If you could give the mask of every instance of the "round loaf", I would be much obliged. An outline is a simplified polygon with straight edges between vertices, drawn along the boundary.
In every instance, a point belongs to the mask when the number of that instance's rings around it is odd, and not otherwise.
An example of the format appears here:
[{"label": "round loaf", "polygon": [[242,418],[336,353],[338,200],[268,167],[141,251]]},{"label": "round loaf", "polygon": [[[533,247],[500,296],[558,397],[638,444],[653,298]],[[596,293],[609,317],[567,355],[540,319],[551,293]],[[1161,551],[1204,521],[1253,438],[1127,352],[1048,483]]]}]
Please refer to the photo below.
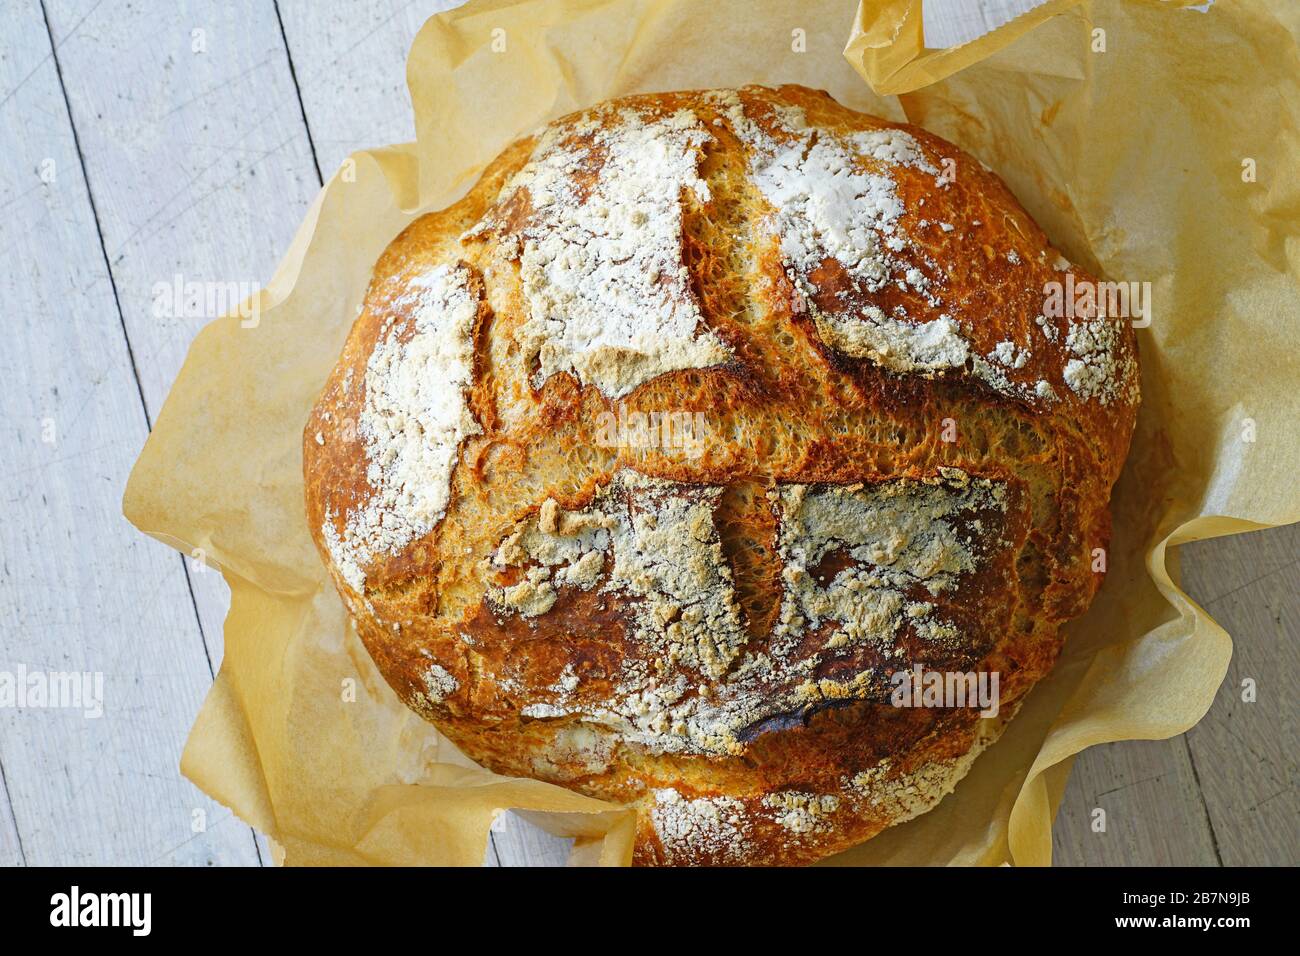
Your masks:
[{"label": "round loaf", "polygon": [[[306,509],[311,531],[368,651],[396,693],[478,763],[503,774],[538,778],[638,809],[638,864],[785,864],[813,862],[923,812],[949,792],[1059,655],[1061,624],[1087,608],[1104,571],[1110,491],[1126,456],[1139,400],[1134,334],[1124,319],[1052,307],[1052,283],[1082,288],[1093,279],[1060,256],[996,176],[951,144],[922,130],[847,110],[821,91],[755,88],[633,96],[566,117],[505,149],[458,204],[415,220],[380,257],[362,310],[304,431]],[[996,675],[997,706],[905,706],[903,676]]]}]

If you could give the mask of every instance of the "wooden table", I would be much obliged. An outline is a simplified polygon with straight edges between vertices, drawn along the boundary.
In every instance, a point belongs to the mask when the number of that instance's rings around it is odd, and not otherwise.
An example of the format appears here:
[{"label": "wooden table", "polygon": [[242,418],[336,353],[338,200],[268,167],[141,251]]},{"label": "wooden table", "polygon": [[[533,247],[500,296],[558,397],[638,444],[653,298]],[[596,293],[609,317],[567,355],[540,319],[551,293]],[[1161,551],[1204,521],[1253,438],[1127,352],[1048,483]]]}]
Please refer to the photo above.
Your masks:
[{"label": "wooden table", "polygon": [[[0,864],[103,864],[260,865],[270,857],[253,831],[180,777],[176,766],[185,736],[220,660],[227,593],[219,576],[135,532],[119,514],[123,482],[195,334],[207,319],[158,314],[158,287],[176,281],[265,282],[326,174],[354,149],[413,138],[403,69],[408,44],[426,17],[453,4],[436,0],[180,2],[131,3],[123,0],[0,0],[4,39],[0,62],[0,307],[6,335],[0,456],[8,515],[0,527],[0,670],[99,671],[105,675],[105,714],[95,720],[70,710],[0,708]],[[1297,863],[1296,708],[1300,533],[1293,527],[1192,546],[1182,552],[1187,589],[1236,637],[1237,652],[1218,701],[1199,726],[1180,739],[1096,748],[1079,759],[1055,831],[1060,863]],[[508,816],[488,849],[489,864],[554,863],[564,859],[564,843]],[[955,39],[1001,22],[1006,4],[972,3],[932,11],[934,35]],[[1092,808],[1105,807],[1111,825],[1099,836],[1088,827]],[[1258,702],[1242,703],[1238,685],[1247,676],[1259,682]]]}]

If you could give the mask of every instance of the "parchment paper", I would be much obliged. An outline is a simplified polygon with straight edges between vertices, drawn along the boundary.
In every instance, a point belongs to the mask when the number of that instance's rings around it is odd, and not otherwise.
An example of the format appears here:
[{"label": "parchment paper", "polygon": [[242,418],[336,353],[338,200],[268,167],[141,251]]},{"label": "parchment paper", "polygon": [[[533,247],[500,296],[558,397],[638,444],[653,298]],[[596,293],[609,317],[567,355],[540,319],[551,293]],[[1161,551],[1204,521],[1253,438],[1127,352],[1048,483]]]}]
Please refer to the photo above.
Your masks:
[{"label": "parchment paper", "polygon": [[[576,861],[616,865],[630,860],[632,813],[546,784],[499,777],[474,766],[391,694],[354,635],[309,539],[302,501],[300,430],[357,311],[376,255],[414,215],[453,202],[504,145],[550,118],[611,96],[646,91],[792,81],[826,89],[848,106],[918,123],[956,142],[995,169],[1066,254],[1112,280],[1152,282],[1154,321],[1140,335],[1144,399],[1132,456],[1116,491],[1109,577],[1089,613],[1072,624],[1063,657],[1001,739],[939,808],[834,859],[830,863],[1049,863],[1051,822],[1075,753],[1101,741],[1172,736],[1192,726],[1208,708],[1231,654],[1230,638],[1178,588],[1174,549],[1180,542],[1300,520],[1295,472],[1300,396],[1297,213],[1300,208],[1298,5],[1220,1],[1205,13],[1139,0],[1057,1],[954,51],[924,50],[920,1],[783,3],[751,0],[499,0],[476,3],[430,20],[416,39],[407,65],[419,142],[357,153],[322,191],[259,303],[256,328],[234,317],[214,321],[198,336],[127,486],[123,510],[140,529],[220,568],[232,589],[224,662],[181,758],[184,774],[275,841],[286,864],[480,864],[492,819],[505,808],[527,808],[552,831],[577,835]],[[1242,181],[1245,161],[1253,160],[1256,182]]]}]

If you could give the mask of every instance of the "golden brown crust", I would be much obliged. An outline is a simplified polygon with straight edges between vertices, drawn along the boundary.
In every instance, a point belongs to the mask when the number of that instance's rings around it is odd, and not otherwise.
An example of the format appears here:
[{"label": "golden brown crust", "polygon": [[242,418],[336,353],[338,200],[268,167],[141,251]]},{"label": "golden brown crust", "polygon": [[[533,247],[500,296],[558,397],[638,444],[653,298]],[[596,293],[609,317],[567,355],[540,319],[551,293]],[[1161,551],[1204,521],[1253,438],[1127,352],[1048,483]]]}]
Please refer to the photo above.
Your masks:
[{"label": "golden brown crust", "polygon": [[[996,176],[937,136],[846,110],[820,91],[750,87],[736,93],[664,93],[609,103],[507,148],[460,203],[414,221],[379,258],[365,306],[303,432],[307,520],[365,644],[394,690],[474,759],[498,772],[536,777],[642,809],[635,859],[642,863],[804,863],[849,846],[929,806],[946,792],[1059,654],[1059,625],[1086,608],[1100,581],[1092,556],[1107,545],[1109,492],[1126,455],[1137,409],[1134,333],[1118,318],[1091,325],[1042,315],[1046,282],[1091,279],[1061,258]],[[614,248],[591,275],[655,314],[656,345],[583,346],[578,328],[529,322],[560,299],[546,243],[608,197],[622,135],[633,153],[668,144],[661,175],[686,177],[639,249]],[[444,387],[427,421],[451,424],[447,483],[383,538],[393,549],[357,547],[367,505],[393,490],[375,467],[375,426],[405,393],[376,391],[415,350],[401,348],[439,323],[470,337],[465,393]],[[841,174],[883,176],[891,184],[874,225],[889,282],[831,254],[863,234],[801,202],[799,162]],[[912,669],[999,672],[1001,717],[982,721],[972,709],[897,708],[889,703],[890,674]],[[683,416],[655,442],[608,427],[664,412]],[[681,272],[641,262],[666,238]],[[438,453],[415,461],[431,480],[441,475]],[[537,171],[548,154],[564,175],[552,183]],[[547,189],[571,197],[549,207]]]}]

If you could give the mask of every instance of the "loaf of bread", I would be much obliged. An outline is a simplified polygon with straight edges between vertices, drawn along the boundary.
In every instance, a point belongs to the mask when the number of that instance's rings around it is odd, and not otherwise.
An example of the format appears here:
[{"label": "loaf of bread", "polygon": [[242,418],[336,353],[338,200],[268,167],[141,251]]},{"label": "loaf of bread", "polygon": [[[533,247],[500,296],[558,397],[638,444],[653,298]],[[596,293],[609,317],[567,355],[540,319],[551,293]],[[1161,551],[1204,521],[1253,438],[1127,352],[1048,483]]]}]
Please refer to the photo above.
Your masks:
[{"label": "loaf of bread", "polygon": [[[480,764],[502,774],[537,778],[636,808],[638,864],[792,864],[812,862],[926,811],[950,791],[1059,654],[1061,625],[1087,608],[1103,574],[1110,492],[1127,454],[1139,397],[1134,332],[1123,318],[1050,306],[1053,282],[1080,289],[1094,280],[1063,258],[994,174],[938,136],[845,109],[821,91],[754,87],[621,98],[556,121],[505,150],[459,203],[413,221],[379,258],[362,310],[304,431],[305,508],[313,536],[367,649],[396,694]],[[962,704],[920,693],[932,676],[973,691]],[[996,690],[996,701],[974,700],[975,678]]]}]

